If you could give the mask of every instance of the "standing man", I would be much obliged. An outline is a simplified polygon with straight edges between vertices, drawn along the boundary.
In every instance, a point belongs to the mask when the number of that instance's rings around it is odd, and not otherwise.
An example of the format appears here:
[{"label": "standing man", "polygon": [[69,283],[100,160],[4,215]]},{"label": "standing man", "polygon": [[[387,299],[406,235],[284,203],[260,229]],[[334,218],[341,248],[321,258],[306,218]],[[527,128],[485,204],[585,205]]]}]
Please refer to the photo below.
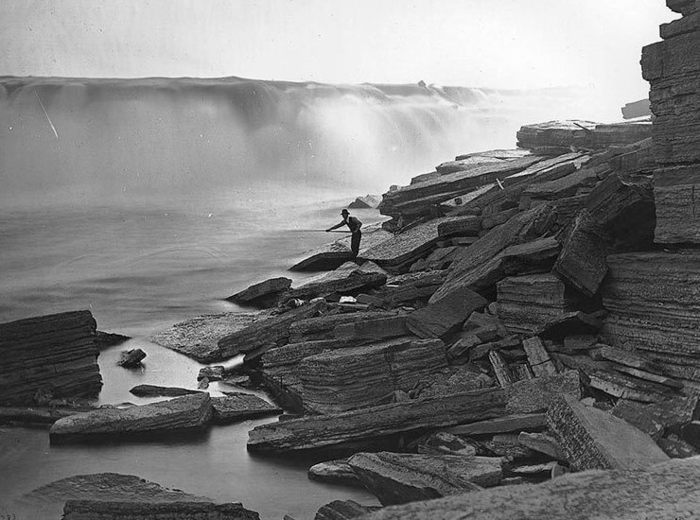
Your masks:
[{"label": "standing man", "polygon": [[360,243],[362,234],[360,229],[363,223],[358,218],[350,216],[347,209],[343,209],[341,213],[343,220],[338,224],[326,230],[327,233],[344,225],[347,225],[351,232],[351,250],[355,259],[359,252]]}]

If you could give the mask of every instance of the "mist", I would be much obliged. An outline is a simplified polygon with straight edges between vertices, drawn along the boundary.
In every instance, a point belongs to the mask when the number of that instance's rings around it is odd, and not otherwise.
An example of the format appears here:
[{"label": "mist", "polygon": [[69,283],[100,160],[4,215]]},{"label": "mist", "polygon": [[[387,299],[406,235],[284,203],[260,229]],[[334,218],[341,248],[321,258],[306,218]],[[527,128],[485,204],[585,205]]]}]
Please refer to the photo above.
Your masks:
[{"label": "mist", "polygon": [[521,124],[561,117],[616,118],[616,113],[590,101],[590,93],[578,88],[519,91],[414,85],[338,85],[250,80],[237,78],[207,79],[129,79],[5,78],[0,80],[0,181],[3,187],[0,201],[4,206],[133,204],[140,201],[177,203],[201,199],[255,203],[262,198],[316,197],[320,193],[383,192],[392,184],[405,184],[414,175],[432,170],[436,164],[460,153],[515,145],[515,132]]}]

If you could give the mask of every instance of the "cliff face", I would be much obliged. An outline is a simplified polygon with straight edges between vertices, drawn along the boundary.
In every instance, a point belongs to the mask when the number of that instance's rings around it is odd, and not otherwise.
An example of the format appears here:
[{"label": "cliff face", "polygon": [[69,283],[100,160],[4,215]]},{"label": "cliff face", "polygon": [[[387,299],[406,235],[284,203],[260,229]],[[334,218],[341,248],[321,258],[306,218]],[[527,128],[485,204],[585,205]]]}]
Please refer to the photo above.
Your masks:
[{"label": "cliff face", "polygon": [[643,77],[651,84],[650,98],[652,111],[656,117],[653,126],[653,152],[658,166],[654,173],[657,220],[655,242],[663,244],[700,243],[700,3],[695,0],[667,0],[668,7],[684,16],[679,19],[661,26],[660,33],[664,40],[647,46],[643,49],[642,62]]}]

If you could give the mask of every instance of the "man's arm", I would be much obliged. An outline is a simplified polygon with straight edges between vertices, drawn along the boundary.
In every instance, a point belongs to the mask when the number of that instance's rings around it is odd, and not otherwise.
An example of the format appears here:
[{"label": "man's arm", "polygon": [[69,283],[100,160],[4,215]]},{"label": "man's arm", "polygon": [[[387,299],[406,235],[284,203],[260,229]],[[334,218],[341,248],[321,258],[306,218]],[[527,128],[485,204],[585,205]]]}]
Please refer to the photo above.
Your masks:
[{"label": "man's arm", "polygon": [[327,229],[326,232],[330,232],[331,231],[339,228],[344,225],[345,225],[345,221],[343,220],[338,224]]}]

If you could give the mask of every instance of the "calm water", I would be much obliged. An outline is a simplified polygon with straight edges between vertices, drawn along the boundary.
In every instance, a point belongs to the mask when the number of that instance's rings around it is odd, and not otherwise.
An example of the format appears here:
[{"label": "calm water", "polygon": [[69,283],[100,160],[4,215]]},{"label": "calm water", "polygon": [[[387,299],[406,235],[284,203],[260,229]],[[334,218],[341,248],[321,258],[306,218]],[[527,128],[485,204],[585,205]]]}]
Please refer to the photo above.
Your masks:
[{"label": "calm water", "polygon": [[[240,209],[193,203],[175,210],[162,203],[156,207],[59,209],[36,211],[13,210],[0,213],[0,322],[70,309],[90,308],[98,321],[98,328],[133,335],[135,340],[102,352],[99,361],[105,385],[100,396],[101,403],[145,403],[155,399],[141,399],[129,394],[128,389],[142,383],[195,387],[199,363],[141,339],[160,328],[194,315],[238,309],[221,299],[255,281],[283,273],[302,253],[328,241],[330,235],[303,230],[322,229],[339,221],[338,211],[346,200],[312,204],[279,199],[273,208],[249,203]],[[313,483],[305,475],[310,461],[289,461],[250,457],[245,449],[249,429],[272,418],[213,428],[209,433],[194,440],[97,446],[49,446],[46,428],[0,427],[0,514],[16,512],[22,517],[36,518],[37,512],[26,513],[13,499],[39,486],[70,475],[109,471],[131,474],[220,501],[242,501],[246,507],[260,512],[263,518],[280,518],[287,513],[300,519],[312,518],[318,507],[334,499],[351,498],[362,503],[376,503],[372,496],[362,491]],[[135,372],[115,366],[120,350],[138,345],[148,353],[144,369]],[[355,213],[366,223],[380,218],[375,210]],[[50,518],[59,518],[58,510],[40,513]],[[215,396],[222,389],[214,383],[210,389]]]}]

